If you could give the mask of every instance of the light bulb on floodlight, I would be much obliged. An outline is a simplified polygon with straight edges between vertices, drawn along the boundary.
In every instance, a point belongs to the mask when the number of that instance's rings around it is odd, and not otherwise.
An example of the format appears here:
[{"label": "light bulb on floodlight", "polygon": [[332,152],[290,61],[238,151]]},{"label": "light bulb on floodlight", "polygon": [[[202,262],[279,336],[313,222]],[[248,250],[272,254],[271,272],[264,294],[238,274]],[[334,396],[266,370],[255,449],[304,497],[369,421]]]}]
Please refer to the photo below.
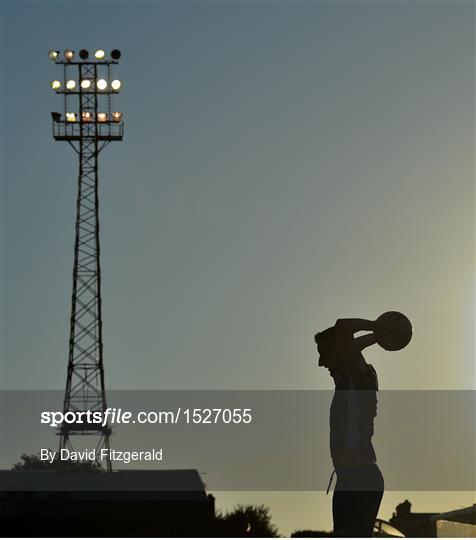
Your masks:
[{"label": "light bulb on floodlight", "polygon": [[58,80],[55,80],[51,81],[51,88],[54,90],[59,90],[61,87],[61,82]]},{"label": "light bulb on floodlight", "polygon": [[111,84],[111,88],[115,91],[117,91],[121,88],[122,84],[121,81],[116,79],[117,80],[113,80]]},{"label": "light bulb on floodlight", "polygon": [[120,56],[121,58],[121,54],[120,50],[116,49],[115,49],[111,51],[110,55],[113,60],[119,60]]},{"label": "light bulb on floodlight", "polygon": [[92,113],[88,111],[83,111],[82,114],[82,118],[83,122],[91,122],[92,120]]},{"label": "light bulb on floodlight", "polygon": [[82,81],[81,79],[81,88],[84,89],[89,89],[91,86],[91,80],[87,79],[83,79]]},{"label": "light bulb on floodlight", "polygon": [[97,121],[101,123],[107,122],[107,114],[105,113],[97,113]]},{"label": "light bulb on floodlight", "polygon": [[79,55],[81,59],[86,60],[88,58],[89,54],[88,50],[84,49],[82,49],[79,51]]},{"label": "light bulb on floodlight", "polygon": [[67,112],[66,115],[66,120],[69,122],[75,122],[76,120],[76,114],[72,112]]},{"label": "light bulb on floodlight", "polygon": [[105,54],[104,50],[96,50],[94,54],[95,58],[98,60],[103,60],[105,56]]},{"label": "light bulb on floodlight", "polygon": [[123,114],[122,112],[113,112],[112,115],[113,121],[116,122],[120,122],[122,118]]},{"label": "light bulb on floodlight", "polygon": [[65,50],[64,53],[64,58],[68,61],[69,61],[73,60],[74,56],[74,51],[70,50]]},{"label": "light bulb on floodlight", "polygon": [[68,80],[66,83],[66,88],[69,90],[74,90],[75,86],[76,86],[76,82],[73,80]]},{"label": "light bulb on floodlight", "polygon": [[100,90],[105,90],[107,87],[107,81],[104,79],[99,79],[97,82],[97,88]]},{"label": "light bulb on floodlight", "polygon": [[51,50],[48,52],[48,56],[52,61],[56,61],[57,58],[59,54],[59,51],[55,50]]}]

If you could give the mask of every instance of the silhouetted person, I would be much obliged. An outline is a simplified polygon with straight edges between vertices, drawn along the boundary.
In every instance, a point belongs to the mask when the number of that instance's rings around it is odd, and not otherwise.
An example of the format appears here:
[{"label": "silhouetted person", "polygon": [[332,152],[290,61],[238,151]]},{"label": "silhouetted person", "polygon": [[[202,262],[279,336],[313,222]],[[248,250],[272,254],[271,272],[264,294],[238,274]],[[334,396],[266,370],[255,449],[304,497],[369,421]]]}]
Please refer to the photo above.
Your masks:
[{"label": "silhouetted person", "polygon": [[[376,463],[376,456],[372,442],[374,430],[374,419],[377,413],[377,402],[378,380],[374,367],[366,363],[361,350],[378,342],[385,350],[399,350],[409,343],[412,333],[411,323],[405,316],[397,312],[387,312],[374,321],[362,319],[337,319],[335,326],[315,335],[315,340],[319,354],[319,365],[328,369],[335,382],[335,391],[330,411],[330,448],[334,469],[329,483],[328,492],[335,472],[337,477],[332,504],[334,528],[334,535],[341,537],[371,537],[384,490],[384,482],[382,474]],[[370,331],[371,333],[354,338],[354,334],[361,331]]]}]

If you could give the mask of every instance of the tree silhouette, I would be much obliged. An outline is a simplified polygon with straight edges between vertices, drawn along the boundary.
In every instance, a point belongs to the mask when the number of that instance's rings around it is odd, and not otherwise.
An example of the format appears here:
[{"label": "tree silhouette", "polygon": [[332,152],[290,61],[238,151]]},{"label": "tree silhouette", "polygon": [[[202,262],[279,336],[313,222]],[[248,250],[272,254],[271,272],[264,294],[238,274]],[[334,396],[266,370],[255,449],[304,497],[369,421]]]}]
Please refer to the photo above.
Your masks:
[{"label": "tree silhouette", "polygon": [[238,505],[230,512],[223,514],[219,513],[216,515],[219,535],[223,537],[278,537],[278,530],[271,522],[271,517],[269,508],[264,505]]},{"label": "tree silhouette", "polygon": [[21,454],[21,461],[17,462],[12,468],[14,470],[53,470],[65,472],[78,472],[99,473],[104,472],[98,463],[91,461],[85,461],[63,460],[55,459],[52,463],[40,459],[39,454]]},{"label": "tree silhouette", "polygon": [[309,538],[328,537],[332,537],[334,536],[333,532],[324,531],[308,530],[296,530],[291,534],[291,538]]}]

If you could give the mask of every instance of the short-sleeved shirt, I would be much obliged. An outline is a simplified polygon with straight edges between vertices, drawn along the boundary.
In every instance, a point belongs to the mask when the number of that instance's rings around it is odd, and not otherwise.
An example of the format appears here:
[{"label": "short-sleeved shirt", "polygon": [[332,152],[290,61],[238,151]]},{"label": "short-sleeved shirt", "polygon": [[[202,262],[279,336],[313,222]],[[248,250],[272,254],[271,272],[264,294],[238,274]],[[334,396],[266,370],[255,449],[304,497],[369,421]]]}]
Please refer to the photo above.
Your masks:
[{"label": "short-sleeved shirt", "polygon": [[330,370],[335,383],[335,391],[330,411],[330,448],[332,459],[343,448],[354,448],[375,462],[376,456],[372,442],[374,430],[374,419],[377,414],[377,403],[378,381],[376,372],[372,365],[366,363],[362,353],[356,351],[356,356],[347,364]]}]

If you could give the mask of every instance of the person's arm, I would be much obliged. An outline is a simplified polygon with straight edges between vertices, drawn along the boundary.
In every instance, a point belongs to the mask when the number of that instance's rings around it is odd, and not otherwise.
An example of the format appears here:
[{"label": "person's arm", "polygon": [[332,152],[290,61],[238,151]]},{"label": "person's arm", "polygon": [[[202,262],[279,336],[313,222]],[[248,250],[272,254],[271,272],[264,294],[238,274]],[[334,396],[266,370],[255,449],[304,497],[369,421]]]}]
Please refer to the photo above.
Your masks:
[{"label": "person's arm", "polygon": [[357,349],[361,351],[368,347],[373,345],[377,343],[377,339],[374,333],[370,333],[360,336],[354,338],[355,346],[356,344]]},{"label": "person's arm", "polygon": [[341,330],[339,331],[353,334],[360,331],[373,331],[375,328],[375,321],[365,319],[357,318],[348,318],[346,319],[338,319],[335,324],[335,328]]},{"label": "person's arm", "polygon": [[349,360],[357,347],[356,340],[354,337],[354,333],[361,331],[373,331],[375,327],[375,322],[370,320],[353,318],[347,319],[338,319],[335,324],[335,329],[336,345],[339,356],[344,359]]}]

